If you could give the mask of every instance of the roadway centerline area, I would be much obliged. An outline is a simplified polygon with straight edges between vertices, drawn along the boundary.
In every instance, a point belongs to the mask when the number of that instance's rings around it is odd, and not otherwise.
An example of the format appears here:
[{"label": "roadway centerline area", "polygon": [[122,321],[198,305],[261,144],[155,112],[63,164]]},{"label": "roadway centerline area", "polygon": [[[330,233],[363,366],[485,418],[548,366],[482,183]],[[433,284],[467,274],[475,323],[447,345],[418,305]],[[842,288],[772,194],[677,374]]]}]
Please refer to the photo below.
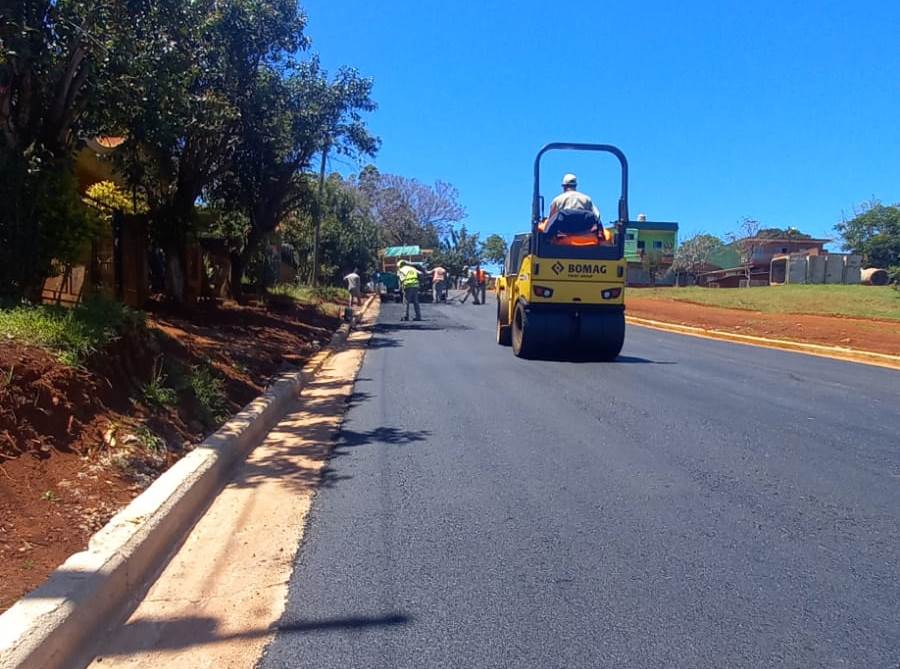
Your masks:
[{"label": "roadway centerline area", "polygon": [[896,558],[900,537],[900,376],[889,370],[629,327],[622,355],[615,363],[520,360],[494,342],[494,305],[424,305],[422,323],[402,323],[400,305],[384,304],[324,481],[316,498],[293,572],[285,613],[260,667],[627,667],[892,666],[900,657],[900,564]]}]

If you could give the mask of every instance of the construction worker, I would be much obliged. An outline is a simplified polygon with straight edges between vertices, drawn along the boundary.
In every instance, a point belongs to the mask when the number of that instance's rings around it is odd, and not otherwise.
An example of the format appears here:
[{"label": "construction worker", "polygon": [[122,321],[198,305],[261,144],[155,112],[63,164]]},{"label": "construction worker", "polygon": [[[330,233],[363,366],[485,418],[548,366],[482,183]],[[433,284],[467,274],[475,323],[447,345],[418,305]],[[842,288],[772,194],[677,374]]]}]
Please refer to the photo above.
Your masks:
[{"label": "construction worker", "polygon": [[405,321],[409,321],[409,311],[410,303],[414,304],[415,321],[421,321],[421,314],[419,302],[419,276],[424,273],[405,260],[398,261],[398,271],[397,271],[404,302],[406,307],[405,314],[401,320]]},{"label": "construction worker", "polygon": [[461,303],[465,303],[470,295],[473,297],[473,302],[476,306],[480,304],[478,294],[478,280],[476,271],[466,268],[467,276],[465,285],[466,287],[466,292],[460,301]]},{"label": "construction worker", "polygon": [[348,283],[349,301],[349,306],[352,310],[355,301],[357,305],[361,305],[361,288],[360,290],[361,279],[358,273],[358,269],[354,268],[352,272],[351,272],[343,278]]},{"label": "construction worker", "polygon": [[573,174],[569,173],[564,175],[562,182],[563,192],[554,198],[551,204],[548,220],[552,220],[557,212],[563,210],[583,210],[592,211],[598,223],[600,220],[600,213],[597,207],[593,203],[591,198],[587,195],[577,190],[577,177]]},{"label": "construction worker", "polygon": [[436,303],[440,301],[446,301],[446,290],[447,270],[439,265],[432,269],[431,272],[433,283],[433,301]]},{"label": "construction worker", "polygon": [[478,294],[480,301],[482,304],[486,303],[486,288],[488,277],[487,272],[480,268],[480,262],[476,268],[476,273]]}]

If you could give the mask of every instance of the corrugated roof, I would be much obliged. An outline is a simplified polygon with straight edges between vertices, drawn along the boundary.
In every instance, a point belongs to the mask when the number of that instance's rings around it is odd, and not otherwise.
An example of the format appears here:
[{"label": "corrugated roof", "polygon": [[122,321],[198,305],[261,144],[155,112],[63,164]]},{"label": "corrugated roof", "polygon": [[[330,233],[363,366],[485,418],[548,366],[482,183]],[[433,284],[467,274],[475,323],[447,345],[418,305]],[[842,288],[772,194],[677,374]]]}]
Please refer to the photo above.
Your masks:
[{"label": "corrugated roof", "polygon": [[417,245],[412,246],[403,246],[389,247],[384,250],[384,257],[393,257],[414,256],[421,255],[421,247]]}]

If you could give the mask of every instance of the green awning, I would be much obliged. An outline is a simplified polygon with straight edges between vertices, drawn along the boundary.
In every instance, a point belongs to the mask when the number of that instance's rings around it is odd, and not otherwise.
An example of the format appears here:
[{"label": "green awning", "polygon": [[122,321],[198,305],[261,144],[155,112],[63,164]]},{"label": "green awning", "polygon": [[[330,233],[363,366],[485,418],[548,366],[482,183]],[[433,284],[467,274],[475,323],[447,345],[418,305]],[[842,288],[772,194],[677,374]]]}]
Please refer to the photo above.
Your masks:
[{"label": "green awning", "polygon": [[416,256],[421,255],[421,248],[417,245],[411,245],[409,246],[403,246],[389,247],[384,250],[384,257],[395,257]]}]

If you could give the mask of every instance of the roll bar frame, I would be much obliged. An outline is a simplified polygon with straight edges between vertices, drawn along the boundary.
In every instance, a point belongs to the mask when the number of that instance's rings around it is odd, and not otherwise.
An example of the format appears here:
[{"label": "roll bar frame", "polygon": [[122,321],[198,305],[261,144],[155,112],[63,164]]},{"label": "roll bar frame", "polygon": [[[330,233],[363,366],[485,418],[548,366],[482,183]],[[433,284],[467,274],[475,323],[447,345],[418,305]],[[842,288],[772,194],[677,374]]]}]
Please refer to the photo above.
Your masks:
[{"label": "roll bar frame", "polygon": [[532,227],[534,232],[541,221],[540,166],[542,157],[550,151],[563,150],[605,152],[613,154],[619,161],[621,168],[621,192],[618,204],[618,223],[624,227],[629,222],[628,201],[628,162],[623,152],[615,146],[606,144],[570,143],[557,142],[548,144],[541,148],[534,161],[534,181],[532,215]]}]

